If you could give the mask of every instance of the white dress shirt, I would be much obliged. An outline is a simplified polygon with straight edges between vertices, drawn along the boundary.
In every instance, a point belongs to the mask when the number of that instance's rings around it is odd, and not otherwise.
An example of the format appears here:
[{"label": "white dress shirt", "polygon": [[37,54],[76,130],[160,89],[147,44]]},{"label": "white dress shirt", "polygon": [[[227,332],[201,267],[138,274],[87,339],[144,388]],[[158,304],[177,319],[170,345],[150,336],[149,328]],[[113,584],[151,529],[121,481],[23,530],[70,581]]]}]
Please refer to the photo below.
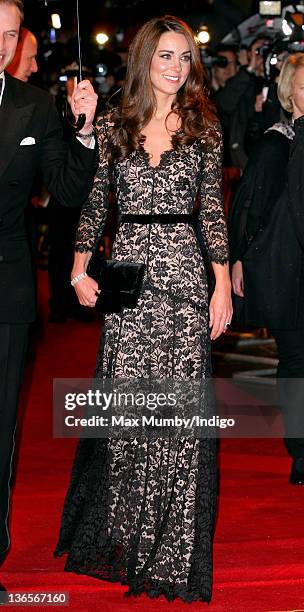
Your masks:
[{"label": "white dress shirt", "polygon": [[0,75],[0,81],[1,79],[3,80],[2,85],[2,90],[0,96],[0,107],[1,105],[3,96],[5,85],[5,75],[3,71]]}]

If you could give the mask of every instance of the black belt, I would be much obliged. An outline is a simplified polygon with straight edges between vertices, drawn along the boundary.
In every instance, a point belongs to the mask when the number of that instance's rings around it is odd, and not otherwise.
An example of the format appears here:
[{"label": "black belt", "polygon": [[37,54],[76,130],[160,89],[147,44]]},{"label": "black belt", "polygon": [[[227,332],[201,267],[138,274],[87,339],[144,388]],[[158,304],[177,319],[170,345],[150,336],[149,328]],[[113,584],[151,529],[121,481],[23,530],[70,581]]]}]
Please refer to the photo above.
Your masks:
[{"label": "black belt", "polygon": [[195,215],[187,214],[122,214],[120,220],[121,223],[151,224],[155,223],[164,224],[187,223],[194,223],[196,219]]}]

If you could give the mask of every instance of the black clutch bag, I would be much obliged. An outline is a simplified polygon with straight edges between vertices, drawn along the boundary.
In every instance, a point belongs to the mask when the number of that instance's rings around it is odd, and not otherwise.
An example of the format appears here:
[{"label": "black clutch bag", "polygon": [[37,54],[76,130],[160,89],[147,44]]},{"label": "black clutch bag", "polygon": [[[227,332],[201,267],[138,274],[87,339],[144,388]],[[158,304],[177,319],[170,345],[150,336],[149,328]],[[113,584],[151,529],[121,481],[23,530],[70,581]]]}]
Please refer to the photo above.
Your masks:
[{"label": "black clutch bag", "polygon": [[101,259],[98,277],[95,276],[101,291],[95,305],[96,309],[105,314],[121,312],[123,308],[127,308],[131,309],[136,307],[142,287],[146,264],[114,260]]}]

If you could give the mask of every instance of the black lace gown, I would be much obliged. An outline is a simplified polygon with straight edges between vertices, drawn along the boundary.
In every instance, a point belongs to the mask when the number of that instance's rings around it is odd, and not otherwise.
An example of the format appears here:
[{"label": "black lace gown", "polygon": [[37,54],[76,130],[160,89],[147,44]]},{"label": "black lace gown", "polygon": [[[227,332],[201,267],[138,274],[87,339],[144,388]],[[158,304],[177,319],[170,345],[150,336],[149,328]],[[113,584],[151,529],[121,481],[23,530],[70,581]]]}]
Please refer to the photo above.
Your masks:
[{"label": "black lace gown", "polygon": [[[55,555],[68,554],[65,570],[90,575],[101,579],[120,582],[129,586],[129,595],[144,592],[153,597],[163,594],[170,600],[178,596],[187,601],[210,601],[212,585],[212,546],[216,501],[216,453],[214,440],[184,438],[80,440],[75,456],[69,489],[66,496],[59,539]],[[205,265],[193,227],[187,223],[142,225],[125,223],[119,227],[112,258],[146,263],[147,269],[142,293],[136,309],[106,316],[96,367],[96,377],[140,378],[152,376],[157,378],[200,379],[210,377],[210,344],[208,318],[208,291]],[[200,200],[199,220],[206,250],[211,261],[224,264],[228,257],[226,229],[222,200],[221,137],[219,131],[212,147],[201,141],[162,154],[158,167],[151,167],[148,155],[143,148],[115,164],[115,185],[120,213],[144,214],[192,213],[198,196]],[[99,124],[100,163],[92,193],[82,212],[78,232],[76,249],[81,252],[92,251],[101,234],[107,212],[109,168],[105,151],[108,123],[103,119]]]}]

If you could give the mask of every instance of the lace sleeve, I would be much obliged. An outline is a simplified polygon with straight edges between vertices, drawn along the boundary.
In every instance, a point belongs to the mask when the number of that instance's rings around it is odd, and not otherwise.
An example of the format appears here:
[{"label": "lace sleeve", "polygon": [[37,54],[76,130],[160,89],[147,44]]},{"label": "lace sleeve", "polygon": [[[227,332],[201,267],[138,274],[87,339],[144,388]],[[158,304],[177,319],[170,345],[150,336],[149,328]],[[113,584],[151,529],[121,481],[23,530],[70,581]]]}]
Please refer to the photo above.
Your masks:
[{"label": "lace sleeve", "polygon": [[107,129],[109,122],[103,118],[98,121],[96,127],[99,152],[99,163],[92,190],[88,199],[84,205],[81,214],[76,235],[75,251],[82,252],[94,251],[101,236],[108,210],[109,204],[108,198],[110,183],[110,173],[109,164],[107,156]]},{"label": "lace sleeve", "polygon": [[209,259],[215,263],[225,264],[229,259],[227,229],[223,203],[222,172],[222,136],[220,127],[216,127],[216,137],[212,145],[203,143],[202,166],[201,199],[199,218],[205,245]]}]

